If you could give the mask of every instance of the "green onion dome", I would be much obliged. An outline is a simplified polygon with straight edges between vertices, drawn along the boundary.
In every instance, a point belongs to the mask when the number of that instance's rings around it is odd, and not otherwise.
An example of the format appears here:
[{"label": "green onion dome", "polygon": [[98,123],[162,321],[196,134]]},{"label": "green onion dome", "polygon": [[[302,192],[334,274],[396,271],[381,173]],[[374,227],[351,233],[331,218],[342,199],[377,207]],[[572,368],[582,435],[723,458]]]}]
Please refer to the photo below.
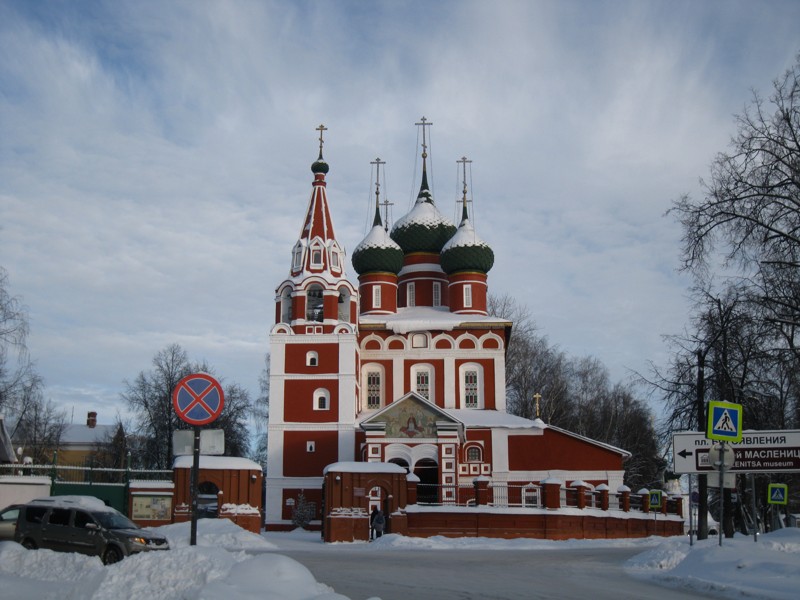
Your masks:
[{"label": "green onion dome", "polygon": [[379,212],[376,207],[376,215],[372,228],[365,238],[356,246],[352,256],[352,263],[355,270],[359,275],[372,272],[390,272],[396,274],[402,269],[404,255],[401,248],[391,238],[382,225]]},{"label": "green onion dome", "polygon": [[311,171],[315,174],[319,173],[323,174],[327,174],[329,170],[329,166],[327,162],[325,162],[322,156],[322,152],[320,150],[319,158],[313,163],[311,167]]},{"label": "green onion dome", "polygon": [[455,226],[439,212],[428,189],[422,188],[416,202],[411,211],[396,222],[391,231],[391,237],[406,253],[415,252],[440,252],[445,243],[455,234],[456,230]]},{"label": "green onion dome", "polygon": [[491,248],[481,239],[477,235],[471,223],[465,215],[456,233],[443,247],[440,258],[441,267],[448,275],[460,271],[475,271],[486,273],[492,268],[494,261],[494,254]]}]

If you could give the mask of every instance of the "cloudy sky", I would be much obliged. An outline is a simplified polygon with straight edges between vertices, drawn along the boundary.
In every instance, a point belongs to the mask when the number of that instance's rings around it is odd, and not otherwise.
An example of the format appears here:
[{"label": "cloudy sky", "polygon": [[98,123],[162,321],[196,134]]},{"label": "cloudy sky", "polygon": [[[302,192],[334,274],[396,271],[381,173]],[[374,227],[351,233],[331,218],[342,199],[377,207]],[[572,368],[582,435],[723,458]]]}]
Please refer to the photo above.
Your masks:
[{"label": "cloudy sky", "polygon": [[309,168],[317,153],[317,124],[327,125],[328,191],[338,238],[350,251],[363,237],[371,220],[370,160],[386,160],[386,191],[397,219],[407,211],[419,185],[417,122],[424,114],[431,122],[432,190],[442,213],[456,218],[457,158],[471,158],[475,229],[494,249],[497,258],[489,280],[491,293],[511,295],[529,308],[543,334],[570,355],[599,357],[615,381],[667,359],[661,335],[680,332],[687,318],[687,276],[677,273],[680,229],[665,212],[682,193],[697,195],[715,153],[725,148],[752,87],[768,93],[772,80],[791,65],[800,47],[800,2],[491,1],[213,1],[61,2],[0,0],[0,265],[8,271],[11,293],[22,298],[30,315],[30,350],[51,398],[81,422],[87,410],[98,410],[100,423],[114,420],[124,382],[149,367],[154,354],[174,341],[256,395],[274,315],[274,288],[288,273],[291,247],[299,234],[312,180]]}]

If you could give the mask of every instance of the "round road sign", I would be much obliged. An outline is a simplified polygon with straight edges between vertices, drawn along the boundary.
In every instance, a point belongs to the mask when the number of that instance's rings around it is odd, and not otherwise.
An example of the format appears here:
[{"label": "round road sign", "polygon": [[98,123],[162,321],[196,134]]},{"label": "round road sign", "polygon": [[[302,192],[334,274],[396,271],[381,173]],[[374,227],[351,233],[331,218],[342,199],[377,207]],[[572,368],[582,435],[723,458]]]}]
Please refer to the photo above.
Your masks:
[{"label": "round road sign", "polygon": [[172,394],[173,406],[178,416],[186,423],[197,426],[208,424],[218,418],[224,408],[224,393],[218,381],[209,375],[201,373],[187,375],[175,387]]}]

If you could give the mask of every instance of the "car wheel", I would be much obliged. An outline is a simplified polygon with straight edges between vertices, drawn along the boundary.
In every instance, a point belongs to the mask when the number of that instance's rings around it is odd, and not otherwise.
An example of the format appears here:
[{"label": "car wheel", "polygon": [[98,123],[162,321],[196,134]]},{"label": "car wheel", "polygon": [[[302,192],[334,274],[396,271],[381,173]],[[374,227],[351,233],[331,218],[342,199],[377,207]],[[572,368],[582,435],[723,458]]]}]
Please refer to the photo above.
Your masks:
[{"label": "car wheel", "polygon": [[38,547],[35,541],[29,538],[25,538],[22,542],[22,546],[26,548],[26,549],[33,550],[37,549]]},{"label": "car wheel", "polygon": [[106,565],[116,563],[122,560],[123,555],[120,549],[115,546],[109,546],[106,551],[103,560]]}]

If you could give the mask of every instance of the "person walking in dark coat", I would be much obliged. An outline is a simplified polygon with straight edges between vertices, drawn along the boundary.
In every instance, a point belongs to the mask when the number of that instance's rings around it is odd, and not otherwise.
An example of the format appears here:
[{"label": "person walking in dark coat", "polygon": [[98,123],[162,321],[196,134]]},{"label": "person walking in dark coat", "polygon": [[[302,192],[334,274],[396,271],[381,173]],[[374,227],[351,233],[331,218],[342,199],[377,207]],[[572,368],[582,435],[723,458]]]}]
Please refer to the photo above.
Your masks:
[{"label": "person walking in dark coat", "polygon": [[375,534],[375,526],[374,524],[375,518],[380,511],[377,507],[374,507],[370,515],[370,541],[374,540]]},{"label": "person walking in dark coat", "polygon": [[375,532],[375,537],[377,538],[382,537],[386,522],[383,513],[379,510],[377,510],[377,513],[374,518],[372,526]]}]

